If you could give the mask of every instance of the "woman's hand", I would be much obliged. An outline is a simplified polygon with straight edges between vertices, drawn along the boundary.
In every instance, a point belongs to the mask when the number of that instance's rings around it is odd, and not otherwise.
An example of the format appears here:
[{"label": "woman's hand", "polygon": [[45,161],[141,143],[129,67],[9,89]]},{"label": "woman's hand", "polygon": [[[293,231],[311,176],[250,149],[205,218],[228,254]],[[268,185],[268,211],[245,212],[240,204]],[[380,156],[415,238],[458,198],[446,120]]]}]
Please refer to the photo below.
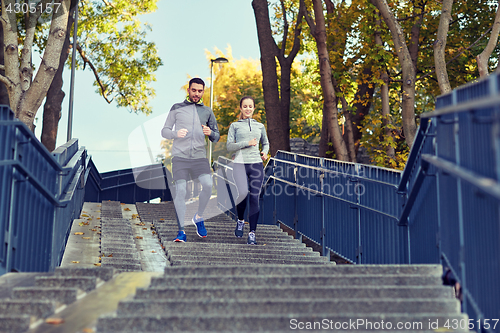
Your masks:
[{"label": "woman's hand", "polygon": [[249,147],[250,146],[255,146],[259,143],[258,142],[256,138],[253,139],[248,142]]},{"label": "woman's hand", "polygon": [[268,155],[266,154],[264,154],[264,152],[261,152],[261,157],[264,163],[267,159],[268,157]]}]

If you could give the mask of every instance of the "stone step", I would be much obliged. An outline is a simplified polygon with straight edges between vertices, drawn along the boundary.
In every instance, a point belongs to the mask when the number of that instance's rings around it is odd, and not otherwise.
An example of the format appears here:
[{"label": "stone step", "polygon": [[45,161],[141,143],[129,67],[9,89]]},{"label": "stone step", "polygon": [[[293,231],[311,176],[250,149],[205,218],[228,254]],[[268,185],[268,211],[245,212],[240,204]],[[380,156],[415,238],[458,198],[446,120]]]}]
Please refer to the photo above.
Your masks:
[{"label": "stone step", "polygon": [[55,270],[55,275],[68,276],[93,276],[104,281],[107,281],[114,277],[115,272],[113,268],[94,267],[88,268],[65,268],[57,267]]},{"label": "stone step", "polygon": [[20,333],[28,331],[31,321],[31,317],[28,315],[5,315],[0,312],[0,333]]},{"label": "stone step", "polygon": [[[247,237],[238,238],[233,236],[227,235],[211,235],[209,232],[208,236],[203,238],[198,236],[194,230],[185,230],[187,238],[187,242],[208,242],[217,243],[240,244],[246,244],[247,240]],[[272,243],[280,243],[292,245],[301,243],[296,239],[286,237],[265,236],[267,235],[262,236],[257,234],[256,239],[257,243],[261,245]],[[158,235],[162,243],[165,242],[172,242],[177,235],[177,231],[175,232],[163,233],[159,233]]]},{"label": "stone step", "polygon": [[54,313],[55,309],[55,303],[49,300],[35,300],[13,299],[2,299],[0,302],[0,314],[5,316],[10,315],[17,315],[22,314],[41,318],[45,318],[49,316]]},{"label": "stone step", "polygon": [[431,303],[426,299],[359,299],[349,300],[317,299],[309,298],[307,294],[302,299],[296,299],[292,302],[288,299],[273,299],[269,298],[245,300],[228,300],[218,299],[201,301],[197,299],[190,300],[178,299],[146,300],[138,299],[122,302],[118,306],[117,315],[161,315],[165,314],[172,315],[185,315],[189,314],[196,315],[201,313],[205,315],[230,314],[236,315],[241,313],[250,314],[264,314],[269,313],[286,315],[297,314],[313,314],[320,313],[326,309],[331,313],[337,315],[355,313],[359,316],[374,313],[382,313],[401,314],[410,313],[414,315],[421,313],[447,314],[460,312],[460,305],[458,301],[453,299],[433,299]]},{"label": "stone step", "polygon": [[302,328],[310,332],[313,328],[334,331],[339,331],[343,324],[345,328],[341,331],[358,332],[362,330],[371,330],[387,332],[400,325],[409,332],[425,330],[433,331],[428,327],[436,324],[440,327],[453,320],[467,320],[467,316],[462,314],[450,314],[442,315],[430,313],[424,313],[416,315],[406,314],[366,314],[361,317],[355,313],[338,315],[334,313],[322,311],[313,315],[296,313],[284,315],[270,313],[258,315],[250,314],[227,314],[209,315],[199,314],[195,316],[189,315],[131,315],[119,316],[115,314],[100,317],[97,322],[97,332],[109,332],[109,333],[130,331],[151,332],[181,331],[186,332],[254,332],[277,331],[294,331]]},{"label": "stone step", "polygon": [[343,265],[329,266],[321,265],[317,266],[311,265],[307,266],[297,265],[282,265],[278,266],[272,265],[259,265],[255,266],[241,265],[226,265],[199,267],[169,267],[165,268],[165,275],[168,276],[176,275],[181,276],[237,276],[264,275],[272,276],[297,275],[303,275],[307,276],[319,274],[340,276],[351,275],[381,275],[385,274],[396,275],[411,275],[415,276],[419,275],[428,276],[432,276],[436,278],[440,278],[442,274],[442,269],[441,265],[427,265]]},{"label": "stone step", "polygon": [[428,300],[443,298],[444,299],[454,299],[454,293],[453,288],[446,286],[425,287],[421,286],[394,286],[390,287],[382,286],[358,286],[354,287],[346,286],[316,286],[312,287],[302,286],[295,286],[291,288],[287,286],[256,286],[238,285],[236,286],[218,286],[198,287],[190,286],[182,287],[172,286],[144,288],[137,288],[135,298],[138,299],[153,300],[160,299],[191,299],[198,300],[223,299],[235,299],[239,300],[272,298],[296,300],[304,297],[322,299],[361,299],[398,298],[403,299],[424,298]]},{"label": "stone step", "polygon": [[[215,224],[205,223],[206,230],[212,233],[228,234],[234,237],[235,225],[226,223],[219,223]],[[259,224],[255,232],[259,235],[266,235],[271,234],[275,235],[292,237],[277,227],[267,228],[263,228]],[[177,231],[178,227],[176,223],[175,224],[165,224],[158,226],[157,225],[155,229],[159,232],[170,231]],[[249,226],[245,224],[244,234],[248,234],[249,230]],[[188,224],[184,226],[187,228],[195,228],[194,224]]]},{"label": "stone step", "polygon": [[133,260],[140,260],[139,254],[135,251],[134,252],[130,251],[123,252],[121,251],[117,251],[113,252],[101,252],[101,254],[105,254],[102,258],[106,257],[111,258],[115,258]]},{"label": "stone step", "polygon": [[[178,249],[181,251],[211,251],[215,250],[228,251],[235,250],[233,251],[238,251],[246,249],[253,251],[258,250],[274,250],[278,251],[283,250],[290,250],[291,248],[289,244],[283,243],[272,243],[264,245],[249,246],[246,242],[244,244],[240,243],[212,243],[204,242],[206,243],[199,242],[195,243],[190,241],[184,243],[180,242],[170,242],[163,242],[166,251],[173,249]],[[307,252],[318,253],[313,251],[311,247],[307,247],[304,243],[296,242],[292,249],[298,251],[303,251]]]},{"label": "stone step", "polygon": [[35,278],[35,287],[46,287],[55,288],[59,287],[72,288],[77,288],[82,290],[88,292],[96,288],[96,277],[78,277],[56,276],[40,276]]},{"label": "stone step", "polygon": [[140,265],[140,260],[136,259],[119,258],[114,256],[112,257],[103,257],[101,258],[101,262],[103,265],[106,264],[117,264],[136,265]]},{"label": "stone step", "polygon": [[101,254],[106,249],[121,249],[122,252],[127,251],[131,252],[135,252],[136,250],[136,246],[134,242],[129,243],[117,242],[112,241],[105,243],[101,243]]},{"label": "stone step", "polygon": [[[215,253],[219,256],[227,256],[229,257],[237,255],[247,255],[251,254],[258,255],[272,255],[276,256],[283,255],[301,255],[311,257],[319,257],[321,253],[312,251],[312,249],[304,247],[294,248],[284,247],[280,248],[265,246],[249,246],[246,244],[233,244],[239,246],[227,247],[218,247],[214,246],[201,248],[202,247],[196,247],[196,252],[201,255]],[[166,256],[177,255],[183,255],[187,253],[193,255],[193,252],[188,251],[186,247],[176,246],[171,246],[168,244],[165,248]]]},{"label": "stone step", "polygon": [[107,267],[111,267],[121,272],[126,271],[141,271],[142,267],[140,263],[129,263],[122,261],[106,261],[103,263],[101,263],[102,266]]},{"label": "stone step", "polygon": [[201,252],[203,253],[195,254],[186,253],[172,254],[168,253],[167,257],[171,262],[178,261],[201,261],[220,262],[221,264],[236,260],[245,263],[262,263],[264,264],[270,260],[275,262],[279,260],[295,262],[308,261],[329,261],[328,257],[323,257],[312,255],[308,255],[302,254],[296,255],[285,253],[254,253],[250,252],[225,254],[217,253],[211,253]]},{"label": "stone step", "polygon": [[[211,228],[215,229],[220,228],[224,230],[230,231],[234,231],[236,224],[234,221],[226,217],[221,219],[216,220],[212,219],[204,222],[205,226],[207,229]],[[174,219],[169,221],[155,221],[154,225],[156,229],[168,228],[177,230],[178,224]],[[272,231],[284,232],[277,225],[257,224],[257,232],[274,232]],[[194,227],[194,225],[191,221],[187,221],[184,226],[190,226]],[[246,231],[249,227],[249,226],[246,222],[245,227]]]},{"label": "stone step", "polygon": [[327,265],[335,265],[335,263],[333,262],[317,260],[318,259],[304,260],[299,261],[295,260],[277,259],[268,259],[264,261],[260,260],[256,260],[228,259],[226,258],[223,262],[219,261],[195,260],[180,260],[170,261],[171,266],[218,266],[224,263],[231,265],[240,265],[245,264],[254,266],[255,265],[265,264],[282,265],[292,265],[296,264],[307,265],[316,265],[320,264]]},{"label": "stone step", "polygon": [[285,276],[268,276],[264,275],[258,276],[190,276],[186,277],[178,276],[170,276],[156,277],[152,278],[150,287],[165,286],[216,286],[220,285],[227,286],[247,285],[252,286],[287,286],[291,287],[298,286],[327,286],[331,285],[338,286],[416,286],[420,285],[433,286],[443,285],[440,277],[413,275],[405,275],[401,274],[393,275],[388,274],[372,275],[350,275],[348,279],[344,276],[332,276],[327,274],[317,275],[294,275],[290,274]]},{"label": "stone step", "polygon": [[78,289],[76,288],[50,287],[18,287],[13,289],[12,297],[15,299],[34,300],[43,300],[56,301],[65,304],[69,304],[76,301],[78,296],[80,293]]}]

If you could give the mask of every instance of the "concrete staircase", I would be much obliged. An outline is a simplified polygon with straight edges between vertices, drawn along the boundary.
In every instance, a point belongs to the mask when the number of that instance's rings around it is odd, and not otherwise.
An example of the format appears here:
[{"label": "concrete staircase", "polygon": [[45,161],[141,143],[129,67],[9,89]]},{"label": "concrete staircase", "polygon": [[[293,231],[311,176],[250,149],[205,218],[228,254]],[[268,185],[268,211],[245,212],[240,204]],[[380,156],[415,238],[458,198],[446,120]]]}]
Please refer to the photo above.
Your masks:
[{"label": "concrete staircase", "polygon": [[[172,243],[177,231],[172,203],[165,203],[152,209],[148,204],[136,204],[142,223],[152,223],[161,242],[171,266],[166,267],[163,277],[152,277],[149,287],[137,289],[134,299],[121,301],[115,313],[101,316],[97,323],[97,332],[161,332],[172,331],[195,332],[288,332],[300,329],[347,331],[399,331],[433,331],[444,326],[450,320],[464,320],[468,317],[460,313],[460,303],[454,298],[452,288],[443,286],[441,280],[442,268],[438,265],[336,265],[274,226],[257,226],[257,246],[246,245],[246,238],[240,239],[233,236],[234,222],[222,213],[207,219],[205,224],[209,234],[208,238],[199,238],[195,233],[194,226],[186,222],[187,243]],[[194,204],[185,216],[193,216],[196,208]]]},{"label": "concrete staircase", "polygon": [[[10,273],[0,277],[0,332],[168,332],[173,331],[196,332],[288,332],[300,330],[328,331],[429,332],[442,331],[446,324],[467,319],[466,315],[460,313],[460,304],[453,296],[453,290],[441,283],[442,268],[438,265],[336,265],[293,238],[276,226],[258,225],[256,246],[246,245],[246,233],[242,239],[234,237],[234,223],[211,202],[204,214],[209,235],[206,239],[198,237],[190,220],[196,211],[197,203],[189,204],[186,216],[187,243],[172,243],[177,233],[173,203],[124,205],[117,202],[104,202],[72,229],[67,251],[87,259],[68,258],[54,273]],[[85,248],[73,249],[74,242],[94,242],[86,247],[94,252],[89,256]],[[60,324],[46,323],[47,318],[61,318],[64,322]],[[73,236],[93,229],[91,237]]]},{"label": "concrete staircase", "polygon": [[311,327],[321,330],[362,331],[367,330],[390,331],[402,322],[402,331],[429,331],[445,324],[447,320],[467,318],[459,312],[459,304],[452,296],[450,289],[440,285],[440,266],[368,266],[292,265],[262,265],[244,266],[222,265],[218,266],[176,266],[167,268],[163,277],[153,278],[148,288],[138,289],[134,299],[120,302],[116,314],[100,317],[97,326],[97,332],[159,332],[172,331],[195,332],[243,332],[266,331],[289,332],[295,329]]}]

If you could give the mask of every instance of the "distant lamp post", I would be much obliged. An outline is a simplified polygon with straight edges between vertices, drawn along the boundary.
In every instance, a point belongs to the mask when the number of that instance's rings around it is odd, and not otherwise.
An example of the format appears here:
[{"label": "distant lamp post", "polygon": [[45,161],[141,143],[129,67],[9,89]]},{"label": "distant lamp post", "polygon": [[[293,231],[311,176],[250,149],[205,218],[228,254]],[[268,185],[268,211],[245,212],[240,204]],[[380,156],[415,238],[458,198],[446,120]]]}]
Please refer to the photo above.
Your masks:
[{"label": "distant lamp post", "polygon": [[[213,84],[214,68],[213,70],[214,63],[227,63],[228,61],[229,60],[223,57],[219,57],[215,59],[211,59],[211,70],[210,91],[210,107],[213,112],[213,98],[214,100],[213,92],[214,82]],[[213,147],[212,145],[212,141],[209,140],[209,154],[208,159],[211,166],[212,163],[212,151]]]}]

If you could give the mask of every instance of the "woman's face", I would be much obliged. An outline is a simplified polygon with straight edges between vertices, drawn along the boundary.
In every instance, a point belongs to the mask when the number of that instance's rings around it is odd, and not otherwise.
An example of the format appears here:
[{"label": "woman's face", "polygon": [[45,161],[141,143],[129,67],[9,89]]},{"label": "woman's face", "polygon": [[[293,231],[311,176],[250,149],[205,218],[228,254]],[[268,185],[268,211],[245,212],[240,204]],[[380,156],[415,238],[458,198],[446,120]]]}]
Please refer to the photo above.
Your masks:
[{"label": "woman's face", "polygon": [[241,104],[240,109],[240,110],[242,114],[242,119],[247,119],[252,117],[254,110],[255,107],[252,99],[244,99]]}]

